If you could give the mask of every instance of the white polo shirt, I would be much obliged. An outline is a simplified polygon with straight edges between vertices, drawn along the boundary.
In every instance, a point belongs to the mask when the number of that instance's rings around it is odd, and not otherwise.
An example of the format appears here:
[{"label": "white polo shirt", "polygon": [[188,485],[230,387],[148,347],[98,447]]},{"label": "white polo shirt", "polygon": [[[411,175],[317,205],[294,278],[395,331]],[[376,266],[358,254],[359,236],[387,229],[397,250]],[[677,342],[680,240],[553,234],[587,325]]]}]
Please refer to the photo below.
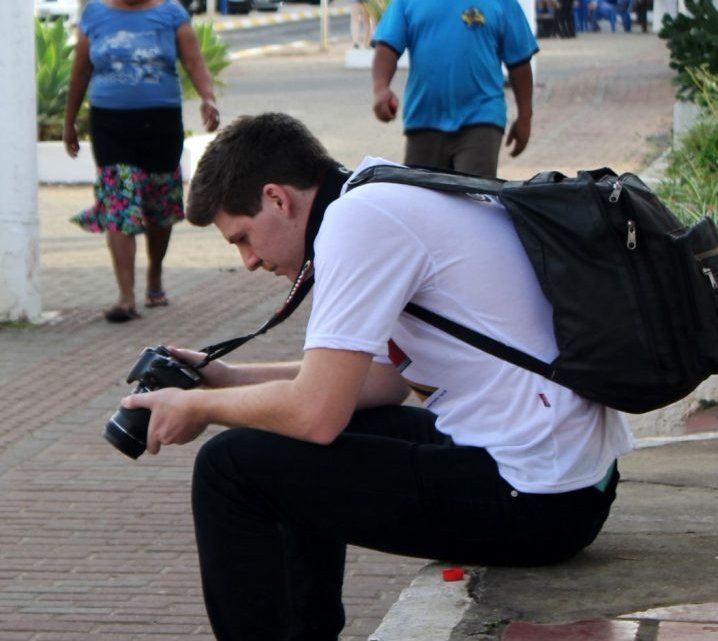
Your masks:
[{"label": "white polo shirt", "polygon": [[[401,311],[408,302],[413,302],[546,361],[552,361],[558,353],[552,329],[552,308],[542,293],[507,212],[494,198],[478,201],[465,195],[446,193],[404,185],[374,183],[352,189],[328,207],[315,244],[315,287],[304,349],[327,348],[367,352],[382,360],[390,357],[437,418],[437,429],[451,436],[455,444],[485,447],[497,462],[502,477],[520,491],[542,493],[562,492],[587,487],[601,480],[611,462],[632,449],[632,436],[619,413],[584,399],[545,378],[487,354]],[[356,172],[370,165],[391,163],[367,157]]]}]

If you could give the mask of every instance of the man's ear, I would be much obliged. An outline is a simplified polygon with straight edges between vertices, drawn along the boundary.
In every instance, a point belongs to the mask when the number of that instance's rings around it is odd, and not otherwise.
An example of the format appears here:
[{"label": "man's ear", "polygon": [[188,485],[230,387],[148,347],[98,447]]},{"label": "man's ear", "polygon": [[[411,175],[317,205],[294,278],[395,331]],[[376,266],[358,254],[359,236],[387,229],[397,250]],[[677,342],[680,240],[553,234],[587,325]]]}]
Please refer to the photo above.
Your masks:
[{"label": "man's ear", "polygon": [[275,183],[269,183],[263,186],[262,196],[270,202],[268,204],[275,206],[282,213],[287,214],[291,212],[289,194],[283,186]]}]

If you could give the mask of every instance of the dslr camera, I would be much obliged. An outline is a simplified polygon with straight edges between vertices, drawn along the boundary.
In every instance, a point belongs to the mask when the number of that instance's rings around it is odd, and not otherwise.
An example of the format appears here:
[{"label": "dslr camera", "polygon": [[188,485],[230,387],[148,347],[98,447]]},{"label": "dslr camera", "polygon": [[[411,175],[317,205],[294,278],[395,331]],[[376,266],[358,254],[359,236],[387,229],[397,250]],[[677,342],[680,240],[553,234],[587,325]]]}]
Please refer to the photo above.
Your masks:
[{"label": "dslr camera", "polygon": [[[145,348],[127,376],[127,384],[138,382],[132,393],[142,393],[168,387],[191,389],[200,383],[201,377],[197,369],[172,357],[168,349],[162,345]],[[146,447],[148,426],[151,412],[143,408],[129,410],[121,406],[105,425],[103,435],[106,440],[128,457],[136,459],[145,451]]]}]

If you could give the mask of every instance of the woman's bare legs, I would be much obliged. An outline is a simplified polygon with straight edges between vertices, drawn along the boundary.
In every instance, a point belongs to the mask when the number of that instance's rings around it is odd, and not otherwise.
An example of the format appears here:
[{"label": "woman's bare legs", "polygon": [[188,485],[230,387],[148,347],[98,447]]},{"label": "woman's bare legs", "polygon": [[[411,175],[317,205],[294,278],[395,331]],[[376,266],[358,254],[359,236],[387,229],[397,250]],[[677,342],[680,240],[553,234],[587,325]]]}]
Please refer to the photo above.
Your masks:
[{"label": "woman's bare legs", "polygon": [[136,246],[135,237],[118,231],[107,231],[107,243],[112,259],[114,271],[119,291],[117,307],[127,312],[132,312],[135,308],[134,285],[134,277]]},{"label": "woman's bare legs", "polygon": [[372,15],[369,11],[366,4],[362,4],[364,11],[365,16],[364,41],[364,47],[368,49],[371,48],[372,38],[373,40],[373,35],[376,25],[374,19]]},{"label": "woman's bare legs", "polygon": [[162,264],[168,248],[172,230],[172,226],[162,227],[153,222],[148,221],[145,232],[146,236],[146,246],[148,259],[147,278],[146,288],[147,296],[146,304],[150,306],[166,305],[167,301],[165,297],[162,282]]},{"label": "woman's bare legs", "polygon": [[365,3],[359,2],[353,2],[350,6],[350,29],[353,46],[358,49],[361,46],[369,49],[373,32],[371,19]]},{"label": "woman's bare legs", "polygon": [[[136,240],[134,236],[117,231],[107,231],[107,239],[119,292],[118,303],[104,314],[107,319],[114,322],[129,320],[136,315],[136,309],[134,289],[135,281]],[[171,227],[163,227],[148,221],[145,232],[148,259],[147,278],[147,298],[145,302],[150,306],[167,305],[162,285],[162,264],[167,251],[171,234]]]}]

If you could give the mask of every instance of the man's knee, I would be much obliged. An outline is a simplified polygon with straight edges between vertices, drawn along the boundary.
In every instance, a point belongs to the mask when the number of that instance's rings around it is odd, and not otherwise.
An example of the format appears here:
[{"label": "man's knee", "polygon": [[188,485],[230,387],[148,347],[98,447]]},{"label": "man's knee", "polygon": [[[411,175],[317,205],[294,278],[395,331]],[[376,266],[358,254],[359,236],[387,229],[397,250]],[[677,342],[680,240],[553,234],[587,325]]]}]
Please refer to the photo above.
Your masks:
[{"label": "man's knee", "polygon": [[237,428],[223,431],[214,436],[202,445],[196,457],[194,467],[194,475],[195,483],[211,477],[232,477],[240,470],[247,470],[249,466],[270,453],[274,446],[273,442],[281,438],[269,433],[247,428]]},{"label": "man's knee", "polygon": [[253,497],[260,495],[264,489],[271,488],[277,476],[276,472],[279,465],[278,442],[283,437],[252,429],[238,428],[224,431],[211,438],[200,449],[195,460],[192,482],[192,501],[195,520],[213,519],[220,514],[226,515],[229,504],[243,510],[253,504]]}]

